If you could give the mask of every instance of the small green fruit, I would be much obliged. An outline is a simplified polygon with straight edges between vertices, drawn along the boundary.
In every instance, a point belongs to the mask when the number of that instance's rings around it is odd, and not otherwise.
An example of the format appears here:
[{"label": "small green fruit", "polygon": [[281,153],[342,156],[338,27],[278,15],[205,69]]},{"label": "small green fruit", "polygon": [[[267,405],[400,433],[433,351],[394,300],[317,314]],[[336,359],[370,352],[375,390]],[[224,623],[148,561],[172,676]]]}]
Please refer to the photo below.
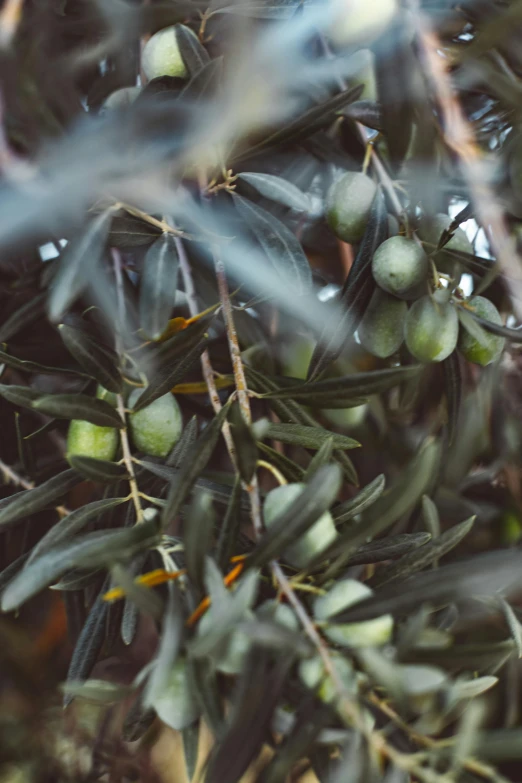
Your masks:
[{"label": "small green fruit", "polygon": [[397,298],[377,288],[374,293],[358,329],[358,335],[361,343],[368,352],[380,358],[386,358],[393,355],[399,348],[403,341],[404,331],[404,323],[407,312],[407,305],[405,301]]},{"label": "small green fruit", "polygon": [[168,682],[164,690],[154,698],[153,706],[158,716],[165,724],[178,731],[193,723],[199,716],[201,712],[197,698],[188,675],[186,661],[182,658],[178,658],[171,670]]},{"label": "small green fruit", "polygon": [[[325,635],[332,641],[342,646],[357,647],[383,645],[390,640],[393,629],[393,616],[386,614],[371,620],[356,623],[340,624],[328,624],[324,630]],[[319,621],[327,621],[330,617],[372,595],[371,588],[355,580],[348,579],[337,582],[328,593],[317,598],[314,603],[314,618]]]},{"label": "small green fruit", "polygon": [[407,300],[414,299],[420,295],[425,289],[429,268],[428,258],[423,250],[415,241],[399,236],[394,236],[382,243],[376,251],[372,260],[372,271],[374,279],[380,288],[392,295]]},{"label": "small green fruit", "polygon": [[[465,328],[461,328],[458,343],[459,348],[467,360],[474,363],[482,366],[486,366],[496,360],[501,354],[505,344],[505,339],[484,329],[482,330],[484,334],[484,344],[479,343]],[[481,317],[488,320],[497,325],[502,325],[502,320],[499,312],[493,303],[485,297],[480,296],[476,296],[469,301],[469,305],[473,307],[475,312]]]},{"label": "small green fruit", "polygon": [[[454,233],[453,237],[446,243],[442,249],[432,256],[438,270],[443,273],[450,275],[455,279],[460,278],[462,271],[462,266],[450,251],[455,251],[473,254],[473,247],[464,230],[459,227]],[[426,217],[419,223],[418,235],[422,242],[427,253],[431,254],[436,249],[442,235],[450,226],[453,218],[443,213],[439,213],[432,217]]]},{"label": "small green fruit", "polygon": [[125,109],[133,103],[141,92],[141,88],[136,86],[131,86],[118,89],[109,95],[104,102],[102,106],[102,110],[116,110]]},{"label": "small green fruit", "polygon": [[458,337],[459,325],[457,313],[453,304],[447,301],[447,294],[445,290],[439,290],[432,296],[426,295],[414,303],[408,312],[405,322],[405,340],[409,351],[418,361],[426,363],[443,361],[452,353],[456,346]]},{"label": "small green fruit", "polygon": [[[119,443],[119,434],[117,429],[110,427],[102,427],[83,420],[72,420],[69,425],[67,441],[67,456],[85,456],[97,459],[111,461],[115,458]],[[96,397],[103,400],[116,407],[116,396],[102,387],[98,385]]]},{"label": "small green fruit", "polygon": [[350,244],[360,241],[364,233],[372,204],[376,193],[376,185],[368,176],[357,172],[347,172],[336,182],[330,188],[327,195],[325,212],[328,225],[337,237]]},{"label": "small green fruit", "polygon": [[[291,545],[284,553],[286,560],[297,568],[304,568],[312,558],[323,551],[335,540],[337,533],[331,514],[327,511],[314,524],[296,543]],[[305,484],[295,483],[281,486],[269,492],[266,497],[264,505],[264,519],[266,526],[270,527],[279,515],[285,512],[292,503],[301,495],[305,488]]]},{"label": "small green fruit", "polygon": [[169,76],[181,78],[187,78],[188,72],[182,57],[177,37],[177,24],[163,29],[153,35],[146,44],[142,53],[142,68],[148,80],[164,76]]},{"label": "small green fruit", "polygon": [[[133,441],[136,448],[151,456],[164,457],[168,454],[179,439],[182,431],[182,414],[176,399],[171,393],[167,393],[138,412],[130,412],[129,417],[129,425]],[[129,396],[128,404],[131,409],[137,402],[144,390],[140,389],[134,389]]]}]

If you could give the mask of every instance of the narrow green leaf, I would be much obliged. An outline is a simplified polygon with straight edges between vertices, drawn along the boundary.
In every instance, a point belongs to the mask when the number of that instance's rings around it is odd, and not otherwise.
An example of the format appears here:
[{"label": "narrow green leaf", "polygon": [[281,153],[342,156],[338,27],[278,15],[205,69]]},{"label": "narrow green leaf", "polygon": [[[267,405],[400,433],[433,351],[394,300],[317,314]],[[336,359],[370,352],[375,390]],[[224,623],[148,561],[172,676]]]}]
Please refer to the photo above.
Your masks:
[{"label": "narrow green leaf", "polygon": [[[88,678],[97,660],[103,646],[106,634],[106,621],[108,613],[109,605],[101,600],[101,596],[104,591],[103,587],[101,592],[91,608],[87,619],[73,652],[69,666],[66,681],[81,682]],[[66,694],[64,698],[64,707],[68,705],[73,699],[72,695]]]},{"label": "narrow green leaf", "polygon": [[238,470],[244,482],[248,485],[252,479],[256,468],[258,456],[258,450],[255,438],[250,427],[245,420],[238,402],[234,402],[230,407],[228,416],[230,424],[230,428],[232,437],[236,451]]},{"label": "narrow green leaf", "polygon": [[247,558],[246,566],[250,568],[255,567],[260,568],[273,559],[281,555],[284,549],[305,533],[330,506],[334,500],[341,486],[341,471],[337,465],[325,465],[317,471],[300,496],[293,502],[289,508],[274,521],[269,530],[265,532],[252,554]]},{"label": "narrow green leaf", "polygon": [[422,512],[425,524],[427,529],[433,538],[438,538],[440,535],[440,520],[437,507],[428,495],[423,495],[422,500]]},{"label": "narrow green leaf", "polygon": [[297,187],[292,183],[280,177],[263,173],[243,172],[237,178],[244,181],[251,186],[261,195],[284,206],[300,211],[308,211],[310,208],[310,202],[307,196]]},{"label": "narrow green leaf", "polygon": [[157,531],[157,524],[153,521],[140,524],[131,528],[90,533],[61,544],[43,553],[24,568],[7,587],[2,596],[2,611],[13,611],[34,595],[55,581],[69,569],[78,567],[84,569],[92,567],[99,567],[126,560],[137,552],[150,548],[160,540]]},{"label": "narrow green leaf", "polygon": [[156,714],[153,709],[144,707],[142,700],[138,698],[133,705],[125,717],[122,729],[122,738],[124,742],[135,742],[142,738],[152,725],[156,719]]},{"label": "narrow green leaf", "polygon": [[112,462],[80,455],[69,455],[68,459],[70,463],[79,474],[91,481],[105,484],[109,484],[121,480],[128,480],[130,477],[125,466]]},{"label": "narrow green leaf", "polygon": [[125,428],[125,423],[115,409],[105,400],[96,398],[81,394],[55,394],[42,396],[33,402],[32,407],[39,412],[44,413],[55,418],[85,420],[102,427]]},{"label": "narrow green leaf", "polygon": [[191,369],[199,360],[201,355],[207,346],[207,339],[200,339],[194,346],[189,348],[186,354],[180,358],[178,362],[173,365],[167,362],[157,369],[152,378],[150,379],[149,384],[134,406],[133,411],[136,412],[144,408],[169,391],[178,383],[183,380]]},{"label": "narrow green leaf", "polygon": [[[155,592],[146,587],[135,582],[133,574],[119,563],[114,563],[111,568],[111,572],[112,580],[111,587],[119,587],[123,588],[128,601],[132,602],[140,612],[151,617],[156,621],[159,621],[163,613],[163,602],[160,596]],[[118,636],[121,626],[121,613],[118,619]]]},{"label": "narrow green leaf", "polygon": [[197,764],[199,746],[200,728],[200,720],[182,730],[181,734],[182,738],[185,767],[187,778],[189,783],[193,780]]},{"label": "narrow green leaf", "polygon": [[504,337],[510,341],[516,343],[522,343],[522,327],[515,328],[511,328],[496,324],[493,323],[477,315],[476,313],[469,311],[471,315],[483,328],[492,333]]},{"label": "narrow green leaf", "polygon": [[219,738],[222,736],[225,724],[224,707],[218,680],[218,675],[211,660],[207,658],[189,658],[187,662],[187,674],[190,679],[192,689],[195,694],[208,726],[215,738]]},{"label": "narrow green leaf", "polygon": [[119,248],[123,249],[152,244],[162,233],[160,229],[144,221],[125,212],[114,214],[113,215],[109,236],[110,245]]},{"label": "narrow green leaf", "polygon": [[334,443],[334,435],[329,433],[329,436],[324,441],[310,463],[305,474],[305,481],[309,481],[321,466],[328,464],[332,459]]},{"label": "narrow green leaf", "polygon": [[338,505],[331,510],[335,521],[338,526],[343,524],[362,512],[378,499],[384,490],[385,484],[385,478],[384,474],[380,474],[353,498]]},{"label": "narrow green leaf", "polygon": [[45,307],[46,293],[41,293],[23,305],[17,310],[9,316],[7,320],[0,326],[0,342],[7,342],[21,330],[28,327],[43,316],[45,312]]},{"label": "narrow green leaf", "polygon": [[292,445],[296,445],[311,449],[320,449],[323,444],[332,438],[333,442],[333,448],[338,449],[351,449],[359,447],[360,443],[349,437],[336,433],[332,433],[328,430],[318,427],[310,427],[299,424],[282,424],[270,422],[266,428],[263,437],[278,441]]},{"label": "narrow green leaf", "polygon": [[0,526],[4,527],[15,523],[45,508],[53,505],[70,490],[82,481],[81,476],[74,470],[70,469],[56,475],[37,487],[19,493],[7,499],[7,503],[0,508]]},{"label": "narrow green leaf", "polygon": [[287,227],[270,213],[233,192],[232,196],[235,208],[247,224],[255,236],[267,257],[281,277],[283,282],[291,287],[294,295],[300,295],[310,290],[312,280],[309,263],[299,242]]},{"label": "narrow green leaf", "polygon": [[345,565],[349,566],[383,562],[401,557],[412,551],[424,547],[431,539],[431,534],[427,532],[420,532],[418,533],[400,534],[363,545],[348,559]]},{"label": "narrow green leaf", "polygon": [[476,342],[485,347],[487,347],[489,338],[482,328],[477,322],[471,313],[471,312],[461,307],[457,307],[457,312],[460,324]]},{"label": "narrow green leaf", "polygon": [[225,570],[234,551],[241,524],[241,507],[240,503],[242,490],[240,478],[237,475],[234,485],[222,524],[220,529],[215,551],[215,558],[218,566],[221,570]]},{"label": "narrow green leaf", "polygon": [[85,333],[80,330],[61,323],[58,328],[61,337],[67,349],[85,371],[94,378],[107,390],[116,393],[121,392],[123,381],[118,368],[118,360],[116,354],[98,345]]},{"label": "narrow green leaf", "polygon": [[89,679],[82,682],[78,682],[71,680],[63,684],[61,687],[62,692],[71,699],[78,698],[97,704],[107,706],[117,704],[127,697],[132,693],[132,688],[123,686],[107,681],[95,679]]},{"label": "narrow green leaf", "polygon": [[121,498],[113,497],[91,502],[66,515],[58,522],[43,536],[32,550],[28,559],[28,564],[34,560],[45,552],[59,543],[76,535],[91,521],[101,516],[104,512],[117,506],[128,502],[128,498]]},{"label": "narrow green leaf", "polygon": [[18,385],[12,385],[0,384],[0,395],[9,402],[14,405],[27,408],[32,409],[34,401],[41,397],[41,393],[36,390],[29,387]]},{"label": "narrow green leaf", "polygon": [[185,25],[177,24],[175,28],[176,39],[182,59],[191,77],[195,76],[210,60],[208,53],[202,45],[194,32]]},{"label": "narrow green leaf", "polygon": [[215,515],[210,494],[204,491],[195,494],[184,522],[183,531],[184,550],[187,572],[191,582],[201,595],[204,593],[204,579],[206,558],[212,546],[213,530],[215,522]]},{"label": "narrow green leaf", "polygon": [[180,438],[169,455],[166,460],[166,465],[179,469],[185,460],[186,454],[191,445],[193,444],[197,437],[198,428],[196,415],[194,415],[184,428]]},{"label": "narrow green leaf", "polygon": [[450,446],[453,442],[457,432],[462,398],[462,377],[459,357],[457,351],[454,351],[443,363],[446,402],[447,406],[448,422],[448,440]]},{"label": "narrow green leaf", "polygon": [[84,231],[71,240],[63,252],[59,260],[58,271],[51,285],[48,304],[49,316],[52,321],[58,321],[69,307],[82,293],[92,276],[94,270],[100,263],[107,244],[110,225],[112,218],[112,210],[107,210],[101,214],[91,219]]},{"label": "narrow green leaf", "polygon": [[511,606],[506,600],[501,597],[499,599],[502,610],[503,613],[512,638],[516,646],[518,658],[522,658],[522,627]]},{"label": "narrow green leaf", "polygon": [[165,232],[148,250],[144,262],[141,284],[139,306],[141,328],[150,339],[157,340],[164,332],[175,303],[179,263],[179,258],[173,235]]},{"label": "narrow green leaf", "polygon": [[4,351],[0,350],[0,362],[20,371],[30,373],[38,373],[52,375],[65,375],[69,374],[85,377],[87,376],[79,371],[61,367],[54,367],[41,364],[33,361],[20,359]]},{"label": "narrow green leaf", "polygon": [[179,513],[194,483],[206,466],[216,446],[220,436],[222,427],[228,412],[228,405],[225,405],[190,448],[187,453],[186,458],[179,471],[173,478],[167,500],[166,506],[162,514],[163,526],[168,525]]},{"label": "narrow green leaf", "polygon": [[292,482],[299,482],[303,481],[305,472],[302,467],[285,455],[277,451],[268,445],[258,442],[258,447],[263,456],[275,467],[280,471],[287,481]]},{"label": "narrow green leaf", "polygon": [[185,101],[194,103],[201,102],[211,99],[215,94],[219,86],[221,80],[223,68],[223,57],[218,57],[206,63],[191,79],[181,92],[178,100],[181,102]]}]

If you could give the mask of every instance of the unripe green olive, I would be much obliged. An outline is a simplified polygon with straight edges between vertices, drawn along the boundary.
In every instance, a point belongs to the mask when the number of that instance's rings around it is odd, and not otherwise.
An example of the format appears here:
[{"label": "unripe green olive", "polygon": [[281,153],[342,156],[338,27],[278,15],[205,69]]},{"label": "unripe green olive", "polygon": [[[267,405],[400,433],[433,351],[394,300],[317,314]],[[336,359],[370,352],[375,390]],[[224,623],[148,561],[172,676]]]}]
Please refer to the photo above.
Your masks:
[{"label": "unripe green olive", "polygon": [[[111,461],[115,458],[119,443],[119,434],[117,429],[110,427],[99,426],[84,420],[72,420],[69,426],[67,440],[67,456],[85,456],[97,459]],[[112,405],[116,405],[116,396],[99,385],[95,396],[99,399],[103,399]]]},{"label": "unripe green olive", "polygon": [[418,361],[426,363],[443,361],[452,353],[456,346],[458,337],[459,327],[458,315],[453,304],[447,301],[447,292],[441,289],[432,296],[426,295],[414,303],[409,310],[405,322],[405,341],[409,351]]},{"label": "unripe green olive", "polygon": [[377,288],[374,293],[358,329],[358,335],[361,343],[368,352],[380,358],[386,358],[394,354],[399,348],[403,341],[404,333],[404,323],[407,312],[407,305],[405,301],[397,298]]},{"label": "unripe green olive", "polygon": [[327,195],[325,212],[328,225],[337,237],[350,244],[360,241],[364,233],[372,204],[376,193],[376,186],[372,179],[362,173],[354,172],[346,172],[341,178],[330,187]]},{"label": "unripe green olive", "polygon": [[[461,328],[458,343],[459,348],[467,360],[474,363],[482,366],[486,366],[496,360],[501,354],[505,344],[505,338],[482,329],[484,336],[484,345],[477,341],[465,328]],[[472,306],[477,315],[498,325],[502,325],[502,320],[499,312],[493,303],[485,297],[477,296],[469,300],[469,305]]]},{"label": "unripe green olive", "polygon": [[394,236],[382,243],[377,249],[372,260],[372,274],[378,286],[389,294],[407,300],[414,299],[422,293],[427,281],[429,266],[428,259],[422,248],[414,241],[401,236]]},{"label": "unripe green olive", "polygon": [[[455,231],[451,239],[446,243],[442,249],[432,256],[438,270],[443,273],[450,275],[455,279],[460,277],[462,270],[462,266],[451,251],[456,251],[473,254],[473,247],[464,230],[459,227]],[[422,242],[427,253],[431,254],[437,247],[443,233],[450,227],[452,220],[450,216],[443,213],[439,213],[432,217],[427,217],[420,221],[417,233]]]},{"label": "unripe green olive", "polygon": [[[129,425],[132,439],[136,448],[151,456],[165,457],[170,451],[179,439],[182,431],[182,413],[174,396],[169,392],[137,412],[130,412],[129,417]],[[144,390],[140,389],[134,389],[129,396],[128,405],[132,408],[137,402]]]},{"label": "unripe green olive", "polygon": [[[326,511],[321,516],[296,543],[287,548],[284,554],[286,560],[297,568],[304,568],[312,558],[326,549],[336,538],[337,532],[330,512]],[[266,497],[264,504],[264,518],[265,524],[269,528],[279,515],[285,512],[292,503],[301,495],[305,488],[305,484],[295,483],[281,486],[269,492]]]},{"label": "unripe green olive", "polygon": [[178,731],[193,723],[199,716],[201,712],[197,698],[187,671],[187,665],[184,658],[178,658],[174,664],[170,673],[168,681],[163,691],[154,698],[154,708],[158,716],[165,724]]},{"label": "unripe green olive", "polygon": [[128,87],[124,87],[117,90],[110,94],[105,100],[102,106],[102,110],[114,110],[125,109],[133,103],[141,92],[141,88],[136,86],[130,86]]},{"label": "unripe green olive", "polygon": [[[325,635],[332,641],[343,646],[357,647],[386,644],[390,639],[393,629],[393,617],[388,614],[369,620],[355,623],[327,624],[324,630]],[[319,621],[327,621],[330,617],[372,595],[372,590],[366,585],[351,578],[337,582],[325,595],[315,598],[313,609],[315,619]]]},{"label": "unripe green olive", "polygon": [[169,76],[181,78],[188,78],[188,72],[180,51],[177,35],[177,25],[164,28],[153,35],[146,44],[143,50],[141,63],[144,73],[149,80],[163,76]]}]

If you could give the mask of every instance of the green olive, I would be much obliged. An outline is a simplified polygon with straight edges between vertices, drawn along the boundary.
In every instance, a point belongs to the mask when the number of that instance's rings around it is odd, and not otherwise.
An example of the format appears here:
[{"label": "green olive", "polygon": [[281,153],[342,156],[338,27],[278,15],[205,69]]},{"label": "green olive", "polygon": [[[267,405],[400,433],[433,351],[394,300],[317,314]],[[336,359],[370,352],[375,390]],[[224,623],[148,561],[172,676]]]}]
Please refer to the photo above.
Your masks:
[{"label": "green olive", "polygon": [[[393,617],[388,614],[369,620],[355,623],[327,624],[324,630],[325,635],[332,641],[342,646],[359,647],[385,644],[390,640],[393,629]],[[319,621],[327,621],[332,616],[354,605],[373,594],[369,586],[352,579],[347,579],[338,582],[324,595],[315,599],[313,610],[315,619]]]},{"label": "green olive", "polygon": [[453,304],[447,301],[447,291],[439,290],[433,296],[427,295],[415,302],[408,312],[405,322],[405,341],[409,351],[418,361],[425,363],[442,361],[448,357],[456,347],[459,329],[458,315]]},{"label": "green olive", "polygon": [[[487,331],[483,328],[484,344],[482,344],[471,335],[465,328],[461,328],[458,343],[459,348],[467,360],[474,363],[482,366],[486,366],[496,360],[501,354],[505,344],[505,338]],[[477,296],[469,300],[469,305],[472,306],[477,315],[498,325],[502,325],[502,320],[499,312],[493,303],[485,297]]]},{"label": "green olive", "polygon": [[376,186],[372,179],[362,173],[354,172],[347,172],[336,182],[330,187],[327,195],[325,212],[328,225],[337,237],[350,244],[360,241],[364,233],[373,201],[376,193]]},{"label": "green olive", "polygon": [[142,68],[148,80],[164,76],[169,76],[181,78],[188,78],[188,72],[182,57],[177,36],[177,24],[165,28],[154,34],[145,45],[142,54]]},{"label": "green olive", "polygon": [[399,348],[403,341],[404,333],[404,323],[407,312],[407,305],[405,301],[397,298],[377,288],[374,293],[358,329],[358,336],[363,347],[371,354],[380,358],[386,358],[393,355]]},{"label": "green olive", "polygon": [[[97,459],[111,461],[115,458],[119,443],[119,434],[116,428],[99,426],[84,420],[72,420],[69,426],[67,440],[67,456],[86,456]],[[96,395],[97,399],[103,399],[115,407],[117,396],[98,385]]]},{"label": "green olive", "polygon": [[[442,249],[432,256],[438,270],[443,273],[450,275],[455,279],[460,278],[462,271],[462,266],[451,252],[455,251],[473,254],[473,247],[464,230],[459,227],[455,231],[451,239],[446,243]],[[439,213],[432,217],[427,217],[420,221],[417,233],[422,242],[427,253],[431,254],[436,248],[444,231],[448,230],[452,222],[452,218],[444,213]]]},{"label": "green olive", "polygon": [[168,681],[163,689],[154,699],[153,706],[158,716],[165,724],[178,731],[193,723],[199,716],[201,712],[198,700],[187,672],[187,665],[184,658],[178,658],[174,664],[170,673]]},{"label": "green olive", "polygon": [[[310,527],[306,533],[299,538],[297,542],[291,545],[284,553],[286,560],[297,568],[304,568],[314,556],[322,552],[335,540],[337,533],[331,514],[327,511]],[[305,484],[295,483],[281,486],[269,492],[266,497],[264,504],[264,518],[265,524],[269,528],[279,515],[285,512],[292,503],[301,495],[305,488]]]},{"label": "green olive", "polygon": [[374,279],[380,288],[392,295],[407,300],[414,299],[420,295],[425,289],[429,268],[428,259],[422,248],[414,241],[401,236],[394,236],[382,243],[375,252],[372,261],[372,271]]},{"label": "green olive", "polygon": [[[168,454],[179,439],[182,431],[182,414],[176,399],[171,393],[167,393],[138,412],[130,412],[129,417],[129,425],[132,439],[136,448],[151,456],[164,457]],[[137,402],[144,390],[140,389],[134,389],[129,396],[128,404],[131,409]]]}]

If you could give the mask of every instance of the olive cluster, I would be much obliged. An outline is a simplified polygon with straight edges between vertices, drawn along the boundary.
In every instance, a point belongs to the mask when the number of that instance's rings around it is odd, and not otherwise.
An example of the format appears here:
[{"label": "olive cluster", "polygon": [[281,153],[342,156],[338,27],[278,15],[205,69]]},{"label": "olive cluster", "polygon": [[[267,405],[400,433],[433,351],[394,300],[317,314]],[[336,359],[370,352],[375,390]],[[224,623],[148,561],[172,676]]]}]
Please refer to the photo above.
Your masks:
[{"label": "olive cluster", "polygon": [[[448,242],[441,249],[437,249],[442,234],[449,229],[452,221],[448,215],[438,214],[431,218],[425,218],[419,222],[416,239],[398,235],[391,236],[378,247],[372,258],[372,274],[377,286],[358,329],[359,341],[368,352],[380,358],[387,358],[396,353],[404,341],[413,357],[423,363],[443,361],[458,347],[467,360],[485,367],[501,355],[505,338],[485,331],[480,340],[465,329],[459,327],[458,307],[469,308],[479,316],[498,325],[502,324],[500,315],[494,304],[484,297],[477,295],[466,302],[451,293],[462,276],[462,267],[455,252],[473,254],[473,248],[463,229],[457,228]],[[376,192],[376,186],[372,179],[361,173],[347,172],[333,184],[327,196],[326,215],[329,226],[338,237],[348,243],[357,243],[362,239]],[[446,287],[441,286],[439,274],[448,279],[453,284]],[[431,282],[436,279],[437,286],[433,292]]]},{"label": "olive cluster", "polygon": [[[167,393],[138,411],[130,411],[127,418],[129,431],[135,448],[147,455],[165,458],[180,438],[182,430],[182,412],[173,394]],[[67,456],[85,456],[96,459],[111,461],[115,459],[119,444],[119,434],[116,428],[100,426],[84,420],[72,420],[69,427],[67,443]],[[116,408],[116,396],[99,385],[96,395],[98,399],[103,399]],[[145,389],[135,388],[129,394],[127,404],[130,409],[136,404]]]}]

